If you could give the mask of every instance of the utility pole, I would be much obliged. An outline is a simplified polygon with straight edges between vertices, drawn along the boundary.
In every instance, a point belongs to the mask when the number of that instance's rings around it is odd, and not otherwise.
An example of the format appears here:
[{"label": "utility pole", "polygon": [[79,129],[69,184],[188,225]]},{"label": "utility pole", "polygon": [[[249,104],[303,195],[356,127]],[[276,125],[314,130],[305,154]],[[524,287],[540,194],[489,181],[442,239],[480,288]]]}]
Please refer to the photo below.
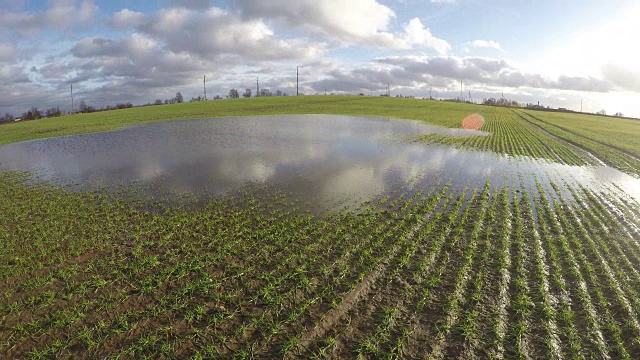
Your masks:
[{"label": "utility pole", "polygon": [[472,99],[471,93],[469,90],[469,101],[472,102],[473,102]]},{"label": "utility pole", "polygon": [[73,86],[71,83],[71,97],[72,109],[71,113],[73,114],[74,113],[74,109],[73,94]]},{"label": "utility pole", "polygon": [[296,96],[300,95],[299,94],[299,68],[297,65],[296,70]]},{"label": "utility pole", "polygon": [[432,100],[433,99],[432,96],[432,91],[430,88],[430,94],[429,99]]},{"label": "utility pole", "polygon": [[390,85],[388,82],[387,87],[387,97],[390,97]]},{"label": "utility pole", "polygon": [[257,89],[256,93],[256,97],[259,97],[260,96],[259,87],[259,78],[256,78]]},{"label": "utility pole", "polygon": [[205,101],[207,100],[206,87],[206,75],[204,75],[203,80],[204,93],[204,97]]},{"label": "utility pole", "polygon": [[583,110],[583,99],[581,99],[581,109],[580,111],[582,114]]},{"label": "utility pole", "polygon": [[460,84],[460,88],[461,90],[460,95],[460,99],[458,100],[462,101],[463,97],[463,82],[461,79]]}]

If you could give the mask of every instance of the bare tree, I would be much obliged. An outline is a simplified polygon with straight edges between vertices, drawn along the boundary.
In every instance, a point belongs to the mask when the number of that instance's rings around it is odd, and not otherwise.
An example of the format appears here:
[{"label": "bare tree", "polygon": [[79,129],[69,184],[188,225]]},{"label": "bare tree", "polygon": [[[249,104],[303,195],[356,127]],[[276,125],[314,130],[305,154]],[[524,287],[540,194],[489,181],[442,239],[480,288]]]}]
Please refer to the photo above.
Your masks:
[{"label": "bare tree", "polygon": [[13,115],[9,113],[6,113],[2,116],[0,116],[0,123],[5,122],[12,122],[14,121],[14,117]]},{"label": "bare tree", "polygon": [[179,92],[177,92],[175,98],[175,102],[177,103],[181,103],[185,100],[184,99],[181,93]]},{"label": "bare tree", "polygon": [[269,89],[260,89],[260,95],[261,97],[266,96],[272,96],[272,94]]},{"label": "bare tree", "polygon": [[25,120],[33,120],[42,118],[42,115],[40,111],[35,107],[34,107],[22,114],[22,119]]},{"label": "bare tree", "polygon": [[160,99],[156,99],[154,103],[154,105],[162,105],[163,103],[164,102]]},{"label": "bare tree", "polygon": [[62,113],[58,107],[53,107],[49,109],[47,109],[45,113],[46,117],[56,117],[61,116]]},{"label": "bare tree", "polygon": [[229,92],[229,97],[230,99],[234,99],[239,98],[239,94],[237,90],[235,89],[231,89]]},{"label": "bare tree", "polygon": [[245,91],[245,93],[243,95],[244,98],[250,98],[252,95],[251,89],[247,88]]}]

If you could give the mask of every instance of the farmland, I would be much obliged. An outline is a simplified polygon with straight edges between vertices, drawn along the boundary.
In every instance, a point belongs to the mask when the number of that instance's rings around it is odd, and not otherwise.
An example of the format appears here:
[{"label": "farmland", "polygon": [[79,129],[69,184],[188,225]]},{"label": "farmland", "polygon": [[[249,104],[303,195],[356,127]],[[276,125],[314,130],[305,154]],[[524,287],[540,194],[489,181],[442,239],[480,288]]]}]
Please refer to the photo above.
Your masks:
[{"label": "farmland", "polygon": [[[0,315],[0,352],[7,358],[83,357],[88,358],[448,358],[639,358],[640,350],[640,206],[637,198],[608,181],[591,187],[572,180],[572,173],[559,178],[524,171],[498,183],[489,178],[460,188],[453,185],[455,174],[439,174],[434,181],[411,180],[369,200],[320,215],[313,215],[287,193],[263,187],[248,188],[236,194],[212,198],[198,206],[155,203],[138,192],[125,190],[125,196],[99,191],[74,192],[45,183],[28,183],[31,174],[16,171],[0,173]],[[468,113],[481,113],[488,136],[452,137],[430,134],[402,140],[425,145],[433,143],[495,153],[526,163],[557,163],[578,166],[604,163],[636,177],[640,174],[638,137],[640,126],[632,121],[405,99],[342,97],[312,97],[180,104],[6,125],[0,128],[0,142],[109,129],[139,123],[182,118],[277,113],[326,113],[407,118],[455,128]]]}]

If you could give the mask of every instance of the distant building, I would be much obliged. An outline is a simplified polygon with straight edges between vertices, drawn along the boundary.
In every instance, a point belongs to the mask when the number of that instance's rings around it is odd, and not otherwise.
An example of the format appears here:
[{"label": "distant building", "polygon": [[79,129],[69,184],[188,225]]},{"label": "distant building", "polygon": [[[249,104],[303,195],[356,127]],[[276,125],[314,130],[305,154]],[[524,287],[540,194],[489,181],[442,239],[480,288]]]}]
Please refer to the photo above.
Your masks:
[{"label": "distant building", "polygon": [[18,122],[22,120],[21,118],[18,118],[14,119],[14,122]]}]

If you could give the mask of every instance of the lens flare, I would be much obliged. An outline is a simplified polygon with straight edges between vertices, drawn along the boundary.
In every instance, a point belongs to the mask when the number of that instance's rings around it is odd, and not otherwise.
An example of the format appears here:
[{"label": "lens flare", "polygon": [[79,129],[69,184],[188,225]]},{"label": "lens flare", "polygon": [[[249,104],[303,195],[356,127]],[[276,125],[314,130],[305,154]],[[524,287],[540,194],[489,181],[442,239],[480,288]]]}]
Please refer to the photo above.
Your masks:
[{"label": "lens flare", "polygon": [[461,125],[463,129],[472,130],[478,130],[482,127],[484,123],[484,119],[482,115],[476,113],[468,116],[464,118]]}]

